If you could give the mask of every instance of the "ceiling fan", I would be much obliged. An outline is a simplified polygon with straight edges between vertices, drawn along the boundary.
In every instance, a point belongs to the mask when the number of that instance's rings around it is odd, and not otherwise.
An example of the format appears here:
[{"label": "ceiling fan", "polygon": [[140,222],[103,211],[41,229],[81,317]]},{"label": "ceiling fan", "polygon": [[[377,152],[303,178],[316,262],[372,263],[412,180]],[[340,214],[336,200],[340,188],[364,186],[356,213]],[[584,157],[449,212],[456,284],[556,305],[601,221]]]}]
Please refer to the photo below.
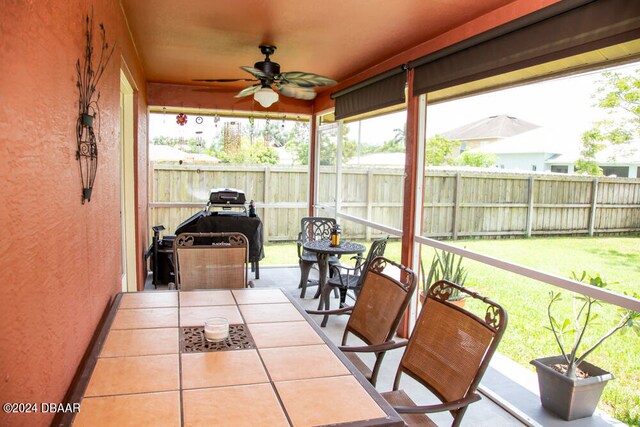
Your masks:
[{"label": "ceiling fan", "polygon": [[270,61],[270,57],[275,51],[277,46],[267,45],[258,46],[266,59],[255,63],[253,67],[243,66],[239,67],[251,74],[255,78],[221,79],[196,79],[192,81],[203,82],[233,82],[238,81],[259,82],[240,91],[235,97],[254,95],[254,99],[265,108],[269,107],[279,99],[278,94],[273,89],[277,90],[282,95],[298,99],[309,100],[316,98],[316,92],[311,88],[336,84],[334,80],[317,74],[297,71],[280,73],[280,64]]}]

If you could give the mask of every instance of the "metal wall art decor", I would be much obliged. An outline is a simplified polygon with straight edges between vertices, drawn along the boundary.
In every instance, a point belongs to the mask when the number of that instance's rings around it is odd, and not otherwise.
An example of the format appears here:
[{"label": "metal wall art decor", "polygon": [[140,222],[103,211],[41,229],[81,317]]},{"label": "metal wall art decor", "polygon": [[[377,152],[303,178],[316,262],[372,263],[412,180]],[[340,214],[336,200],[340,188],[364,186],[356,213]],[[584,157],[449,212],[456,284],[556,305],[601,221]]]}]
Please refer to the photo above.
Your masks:
[{"label": "metal wall art decor", "polygon": [[76,157],[79,162],[82,184],[82,203],[90,201],[93,185],[96,177],[98,156],[96,132],[94,130],[94,122],[97,117],[97,134],[99,139],[99,104],[100,92],[96,90],[98,84],[114,51],[115,44],[110,47],[106,40],[106,32],[102,22],[99,26],[102,44],[97,64],[94,64],[93,35],[93,10],[91,17],[86,16],[86,44],[83,63],[79,58],[76,63],[77,77],[77,87],[79,91],[79,114],[76,124],[77,152]]}]

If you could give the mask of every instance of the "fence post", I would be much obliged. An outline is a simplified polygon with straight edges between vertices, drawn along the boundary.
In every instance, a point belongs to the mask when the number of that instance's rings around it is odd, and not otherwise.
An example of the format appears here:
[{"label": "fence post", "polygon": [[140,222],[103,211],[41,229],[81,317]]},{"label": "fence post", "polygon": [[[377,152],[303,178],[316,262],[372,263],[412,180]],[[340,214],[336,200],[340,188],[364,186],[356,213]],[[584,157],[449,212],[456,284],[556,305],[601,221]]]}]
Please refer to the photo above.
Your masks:
[{"label": "fence post", "polygon": [[594,236],[595,221],[595,217],[597,205],[597,199],[598,193],[597,195],[598,185],[598,178],[594,178],[592,184],[591,205],[590,209],[589,228],[589,236]]},{"label": "fence post", "polygon": [[270,190],[270,177],[271,173],[270,166],[265,166],[264,172],[263,193],[264,198],[263,215],[263,234],[265,242],[269,242],[269,223],[268,212],[269,208],[266,206],[271,203]]},{"label": "fence post", "polygon": [[460,211],[460,205],[462,193],[461,174],[458,172],[455,177],[454,205],[452,223],[452,239],[457,241],[458,235],[458,223]]},{"label": "fence post", "polygon": [[535,179],[533,175],[529,177],[528,208],[527,207],[526,231],[526,236],[531,238],[532,234],[533,210],[534,208],[534,181]]},{"label": "fence post", "polygon": [[[367,172],[367,187],[366,210],[366,219],[371,222],[372,219],[372,205],[371,205],[373,198],[373,172],[370,168]],[[365,231],[365,237],[367,241],[371,240],[371,228],[366,226]]]}]

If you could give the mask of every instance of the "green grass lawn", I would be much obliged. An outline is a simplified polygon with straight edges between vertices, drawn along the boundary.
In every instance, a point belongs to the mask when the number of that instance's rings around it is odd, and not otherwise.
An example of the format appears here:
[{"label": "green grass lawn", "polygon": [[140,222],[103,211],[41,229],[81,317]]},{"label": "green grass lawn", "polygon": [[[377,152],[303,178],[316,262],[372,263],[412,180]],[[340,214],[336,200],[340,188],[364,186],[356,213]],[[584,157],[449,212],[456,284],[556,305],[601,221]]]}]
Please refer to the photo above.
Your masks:
[{"label": "green grass lawn", "polygon": [[[462,240],[451,243],[471,250],[514,262],[564,277],[570,277],[573,270],[579,274],[584,270],[591,274],[599,273],[610,285],[608,289],[622,293],[640,293],[640,237],[590,238],[557,238],[509,239],[495,240]],[[549,291],[558,289],[549,285],[473,261],[466,260],[465,264],[470,271],[466,285],[503,305],[509,314],[509,324],[498,351],[530,369],[529,361],[535,358],[559,354],[551,332],[545,328],[548,324],[546,313]],[[608,383],[599,406],[622,421],[630,425],[640,426],[640,338],[632,333],[618,334],[609,339],[588,357],[588,361],[613,373],[617,379]],[[618,321],[618,308],[605,304],[598,307],[599,319],[582,342],[586,345],[592,343]],[[266,259],[260,264],[297,264],[295,243],[268,244],[265,249]],[[391,241],[387,247],[386,256],[399,261],[400,241]],[[434,251],[428,247],[423,249],[424,266],[429,266]],[[569,309],[570,292],[563,291]]]}]

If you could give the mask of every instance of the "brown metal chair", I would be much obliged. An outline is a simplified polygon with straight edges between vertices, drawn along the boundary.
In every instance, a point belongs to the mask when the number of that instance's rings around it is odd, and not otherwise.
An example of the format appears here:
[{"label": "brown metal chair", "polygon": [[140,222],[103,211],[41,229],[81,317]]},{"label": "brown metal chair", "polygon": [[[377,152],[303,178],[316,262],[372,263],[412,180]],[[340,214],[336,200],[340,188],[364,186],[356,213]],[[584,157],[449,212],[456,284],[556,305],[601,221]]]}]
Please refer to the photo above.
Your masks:
[{"label": "brown metal chair", "polygon": [[181,290],[200,289],[237,288],[253,287],[252,283],[248,281],[248,272],[247,268],[248,256],[248,241],[245,235],[241,233],[181,233],[176,238],[174,244],[174,257],[177,288]]},{"label": "brown metal chair", "polygon": [[[334,218],[322,217],[305,217],[301,219],[301,230],[298,236],[297,245],[297,249],[301,274],[301,278],[299,284],[301,291],[300,298],[304,298],[307,286],[316,286],[319,284],[309,284],[309,273],[314,264],[317,264],[317,258],[316,254],[303,250],[304,243],[315,240],[330,240],[331,231],[336,225],[336,221]],[[339,263],[338,257],[334,256],[329,256],[329,267]]]},{"label": "brown metal chair", "polygon": [[[341,349],[347,357],[365,376],[375,386],[380,367],[387,350],[399,346],[393,339],[402,317],[410,301],[416,286],[416,276],[411,270],[384,257],[377,257],[369,265],[360,294],[356,300],[355,305],[335,310],[315,311],[307,311],[307,313],[325,315],[325,323],[327,315],[334,314],[351,314],[344,331]],[[373,353],[376,359],[372,368],[368,367],[357,354],[362,352]],[[348,335],[352,334],[364,341],[365,346],[347,346]]]},{"label": "brown metal chair", "polygon": [[[467,289],[447,281],[438,281],[430,287],[424,304],[399,365],[393,387],[393,391],[381,394],[403,418],[408,425],[436,425],[424,414],[436,412],[449,411],[453,417],[453,426],[459,426],[469,404],[481,399],[476,390],[506,328],[507,316],[506,311],[498,304]],[[418,407],[403,390],[398,390],[401,374],[406,374],[421,383],[443,403]],[[454,289],[458,289],[461,295],[473,298],[485,310],[484,319],[448,301]]]},{"label": "brown metal chair", "polygon": [[375,240],[372,243],[366,258],[362,261],[362,256],[360,253],[356,258],[356,263],[354,267],[347,267],[339,264],[330,266],[330,270],[333,271],[333,276],[327,281],[326,285],[330,288],[335,288],[339,289],[340,295],[340,301],[341,305],[345,304],[347,292],[352,289],[354,296],[354,300],[359,295],[366,273],[371,262],[375,258],[384,256],[385,251],[388,240],[388,235],[387,237]]}]

